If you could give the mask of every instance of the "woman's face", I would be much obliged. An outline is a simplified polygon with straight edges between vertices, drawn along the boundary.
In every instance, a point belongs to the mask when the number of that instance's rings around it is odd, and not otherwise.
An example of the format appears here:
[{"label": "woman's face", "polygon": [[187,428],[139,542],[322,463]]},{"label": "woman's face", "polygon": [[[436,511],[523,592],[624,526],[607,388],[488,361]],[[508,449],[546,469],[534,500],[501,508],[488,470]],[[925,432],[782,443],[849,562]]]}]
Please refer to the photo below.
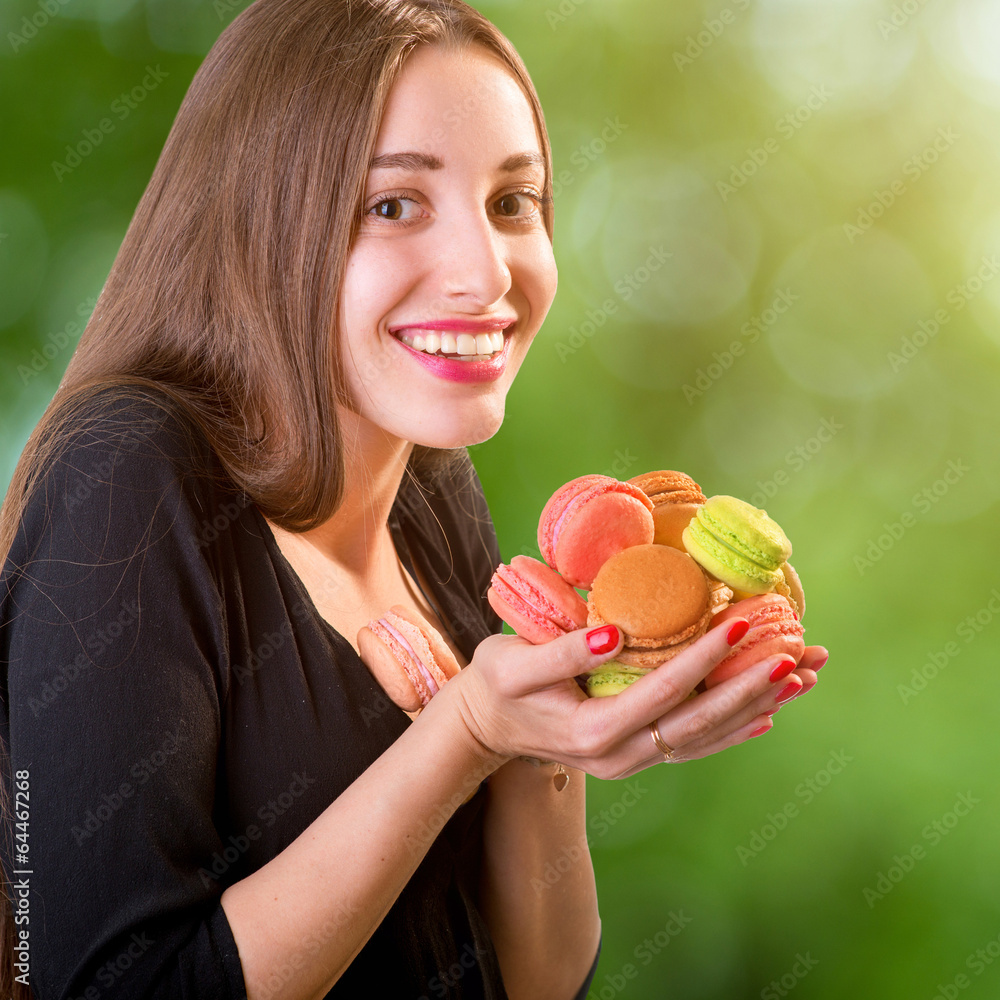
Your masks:
[{"label": "woman's face", "polygon": [[402,440],[443,448],[472,444],[491,438],[502,423],[506,394],[551,304],[557,286],[556,266],[540,209],[546,173],[531,108],[514,76],[480,46],[462,49],[424,46],[412,52],[391,92],[368,177],[360,231],[347,263],[339,315],[345,371],[354,412]]}]

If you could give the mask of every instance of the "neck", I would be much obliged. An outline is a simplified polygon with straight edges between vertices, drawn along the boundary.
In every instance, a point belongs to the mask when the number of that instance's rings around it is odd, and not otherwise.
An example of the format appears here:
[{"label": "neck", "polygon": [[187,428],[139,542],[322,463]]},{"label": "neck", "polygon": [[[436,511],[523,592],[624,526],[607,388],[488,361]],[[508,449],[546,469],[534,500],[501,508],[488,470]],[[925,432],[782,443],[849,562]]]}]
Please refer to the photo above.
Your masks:
[{"label": "neck", "polygon": [[339,408],[338,415],[342,438],[345,486],[343,503],[331,518],[318,527],[302,534],[302,539],[308,541],[325,557],[353,576],[365,578],[385,557],[392,543],[387,527],[388,516],[397,494],[413,444],[388,434],[382,429],[352,412]]}]

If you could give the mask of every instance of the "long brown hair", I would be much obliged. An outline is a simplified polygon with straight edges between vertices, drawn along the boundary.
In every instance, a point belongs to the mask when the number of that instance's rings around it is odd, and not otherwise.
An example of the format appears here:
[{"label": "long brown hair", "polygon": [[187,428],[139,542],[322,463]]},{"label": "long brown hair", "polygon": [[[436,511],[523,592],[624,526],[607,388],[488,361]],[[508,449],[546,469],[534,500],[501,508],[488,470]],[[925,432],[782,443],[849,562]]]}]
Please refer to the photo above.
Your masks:
[{"label": "long brown hair", "polygon": [[[91,317],[56,393],[26,444],[0,512],[0,566],[9,553],[29,497],[88,399],[108,385],[157,388],[168,395],[203,431],[229,476],[271,520],[290,531],[305,531],[327,521],[343,500],[343,462],[335,403],[346,403],[336,324],[341,283],[360,218],[366,180],[387,98],[408,53],[421,44],[482,45],[503,62],[519,82],[534,112],[546,168],[544,220],[552,239],[550,147],[539,100],[521,58],[497,28],[462,0],[256,0],[223,31],[193,78]],[[27,998],[31,992],[13,981],[13,926],[7,874],[3,872],[0,996]],[[9,748],[0,746],[4,835],[11,834]],[[415,449],[411,464],[434,459],[430,449]],[[466,107],[454,109],[457,115],[476,114],[474,94]]]}]

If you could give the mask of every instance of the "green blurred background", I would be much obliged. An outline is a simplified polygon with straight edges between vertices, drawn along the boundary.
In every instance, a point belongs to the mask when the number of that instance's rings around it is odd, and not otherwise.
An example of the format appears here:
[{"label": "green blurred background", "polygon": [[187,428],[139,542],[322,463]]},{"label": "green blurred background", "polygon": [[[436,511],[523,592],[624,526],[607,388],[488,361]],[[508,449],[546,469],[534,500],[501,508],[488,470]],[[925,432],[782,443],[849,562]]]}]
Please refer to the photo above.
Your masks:
[{"label": "green blurred background", "polygon": [[[1000,861],[995,766],[1000,576],[987,557],[999,547],[1000,328],[1000,5],[993,0],[733,0],[703,4],[690,0],[541,0],[479,4],[522,52],[545,106],[556,162],[556,252],[561,274],[558,298],[512,392],[502,432],[472,451],[490,500],[505,556],[535,552],[535,520],[548,495],[565,480],[592,471],[627,477],[662,467],[687,470],[708,493],[733,493],[766,507],[791,537],[808,596],[807,638],[832,650],[815,691],[781,710],[767,737],[695,765],[656,768],[627,783],[590,781],[590,829],[602,903],[604,950],[592,996],[700,999],[1000,996]],[[52,16],[39,3],[2,0],[0,215],[0,474],[5,487],[25,440],[51,397],[110,267],[191,77],[216,36],[244,5],[223,0],[49,0]],[[107,116],[115,127],[75,166],[66,152]],[[42,23],[31,38],[23,18]]]}]

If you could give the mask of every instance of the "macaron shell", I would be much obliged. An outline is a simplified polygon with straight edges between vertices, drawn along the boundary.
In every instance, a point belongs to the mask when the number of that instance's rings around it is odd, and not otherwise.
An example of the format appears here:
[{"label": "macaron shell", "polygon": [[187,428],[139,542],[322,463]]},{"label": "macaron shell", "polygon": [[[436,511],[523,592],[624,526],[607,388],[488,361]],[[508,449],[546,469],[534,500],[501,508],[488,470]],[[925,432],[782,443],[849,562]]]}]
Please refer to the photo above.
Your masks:
[{"label": "macaron shell", "polygon": [[804,616],[805,604],[804,589],[799,575],[789,562],[785,562],[781,567],[781,569],[788,592],[787,596],[797,612],[800,619]]},{"label": "macaron shell", "polygon": [[760,543],[762,539],[748,521],[741,524],[737,518],[730,518],[728,524],[708,514],[710,501],[696,513],[682,533],[683,548],[711,574],[724,582],[734,590],[754,595],[772,592],[783,577],[780,571],[781,560],[776,562],[773,558],[774,547]]},{"label": "macaron shell", "polygon": [[552,566],[554,562],[553,537],[557,523],[577,496],[592,486],[600,484],[611,477],[589,474],[569,481],[555,491],[543,507],[539,520],[537,538],[540,552],[546,563]]},{"label": "macaron shell", "polygon": [[605,697],[617,694],[624,690],[642,676],[650,672],[649,670],[626,665],[616,660],[612,660],[586,673],[586,691],[589,697]]},{"label": "macaron shell", "polygon": [[458,662],[440,633],[415,610],[395,604],[381,620],[375,620],[359,630],[357,641],[361,658],[392,701],[405,711],[415,712],[428,703],[434,693],[410,655],[385,626],[386,622],[401,636],[419,662],[433,679],[438,689],[459,672]]},{"label": "macaron shell", "polygon": [[501,564],[494,574],[487,595],[490,605],[520,636],[536,644],[544,643],[585,625],[587,621],[587,605],[569,583],[547,565],[527,556],[515,556],[508,567]]},{"label": "macaron shell", "polygon": [[546,504],[539,521],[538,542],[543,559],[573,586],[589,590],[598,570],[610,556],[627,547],[652,542],[654,533],[652,517],[653,504],[638,487],[607,476],[589,475],[574,480],[557,490]]},{"label": "macaron shell", "polygon": [[408,712],[414,712],[422,707],[422,697],[391,646],[391,637],[379,636],[367,625],[359,630],[357,638],[360,657],[386,694],[398,707]]},{"label": "macaron shell", "polygon": [[684,473],[672,470],[662,470],[647,473],[631,478],[628,482],[640,488],[649,498],[653,504],[654,536],[652,542],[684,550],[681,533],[706,499],[699,486],[692,478]]},{"label": "macaron shell", "polygon": [[706,498],[697,482],[685,473],[672,470],[661,470],[647,473],[629,479],[628,482],[639,487],[650,499],[654,505],[690,503],[697,506],[706,503]]},{"label": "macaron shell", "polygon": [[785,653],[798,660],[804,652],[803,629],[787,599],[777,594],[768,594],[751,598],[732,605],[712,619],[712,628],[732,618],[745,617],[751,626],[737,649],[718,664],[705,679],[706,688],[712,687],[770,656]]},{"label": "macaron shell", "polygon": [[650,543],[630,547],[609,558],[598,573],[588,599],[588,625],[594,612],[605,622],[616,624],[630,638],[664,643],[685,637],[684,633],[697,625],[710,608],[710,591],[705,574],[690,556],[673,548]]},{"label": "macaron shell", "polygon": [[413,628],[411,645],[420,656],[421,661],[437,682],[439,689],[450,679],[460,672],[460,667],[453,652],[440,632],[415,609],[400,605],[395,605],[390,608],[390,612]]},{"label": "macaron shell", "polygon": [[653,543],[669,546],[684,551],[684,545],[682,537],[683,532],[697,513],[698,505],[694,504],[659,504],[653,510],[654,532]]}]

